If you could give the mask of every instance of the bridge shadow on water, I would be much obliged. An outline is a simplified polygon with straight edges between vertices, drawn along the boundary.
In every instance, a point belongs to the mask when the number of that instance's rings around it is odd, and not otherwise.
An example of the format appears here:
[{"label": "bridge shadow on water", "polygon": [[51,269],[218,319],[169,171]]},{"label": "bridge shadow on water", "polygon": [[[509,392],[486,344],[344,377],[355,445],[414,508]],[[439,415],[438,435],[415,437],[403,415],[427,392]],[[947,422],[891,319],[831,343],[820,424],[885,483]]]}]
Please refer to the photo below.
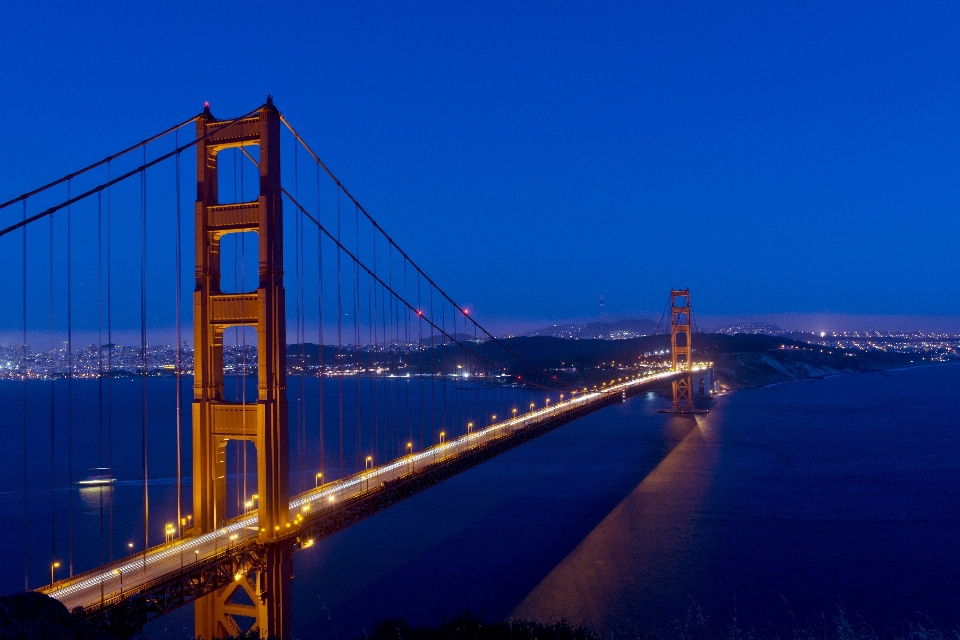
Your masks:
[{"label": "bridge shadow on water", "polygon": [[[417,624],[433,623],[467,609],[494,620],[512,615],[550,620],[562,617],[603,626],[606,612],[620,610],[617,585],[627,581],[648,583],[653,588],[662,581],[676,582],[687,534],[709,487],[716,458],[707,415],[689,419],[655,413],[665,401],[651,393],[595,413],[540,437],[399,504],[295,556],[293,590],[294,636],[345,639],[361,636],[377,618],[403,616]],[[192,631],[192,608],[186,608],[148,625],[147,637],[182,637]]]}]

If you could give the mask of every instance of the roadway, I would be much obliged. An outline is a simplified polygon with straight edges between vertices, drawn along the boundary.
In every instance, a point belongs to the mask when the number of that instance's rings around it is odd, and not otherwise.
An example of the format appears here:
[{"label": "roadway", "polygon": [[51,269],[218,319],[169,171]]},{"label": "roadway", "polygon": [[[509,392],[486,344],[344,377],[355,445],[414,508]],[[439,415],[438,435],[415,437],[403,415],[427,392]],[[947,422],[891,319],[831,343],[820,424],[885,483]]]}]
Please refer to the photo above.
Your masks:
[{"label": "roadway", "polygon": [[[290,502],[290,521],[288,535],[296,533],[303,518],[366,492],[372,487],[401,478],[431,465],[444,461],[494,440],[574,410],[580,410],[593,404],[606,405],[599,400],[609,398],[609,394],[623,394],[637,385],[645,385],[675,376],[676,372],[668,371],[609,385],[601,391],[588,392],[543,408],[508,419],[418,452],[409,454],[385,464],[321,486],[293,497]],[[254,540],[259,535],[258,518],[255,509],[213,532],[173,540],[140,553],[54,583],[38,590],[59,600],[70,610],[79,607],[87,608],[122,595],[137,593],[141,587],[185,567],[191,563],[200,563],[233,547]]]}]

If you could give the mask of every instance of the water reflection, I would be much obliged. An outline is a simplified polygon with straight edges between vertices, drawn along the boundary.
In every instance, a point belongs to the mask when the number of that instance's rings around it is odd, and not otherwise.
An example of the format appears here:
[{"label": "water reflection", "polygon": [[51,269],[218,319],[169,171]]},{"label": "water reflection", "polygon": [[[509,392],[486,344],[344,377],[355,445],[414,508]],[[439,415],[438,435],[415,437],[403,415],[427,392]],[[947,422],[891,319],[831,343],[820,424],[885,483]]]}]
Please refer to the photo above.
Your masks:
[{"label": "water reflection", "polygon": [[[682,605],[691,576],[685,574],[697,518],[701,513],[718,462],[718,441],[711,429],[711,415],[692,417],[670,416],[663,428],[665,442],[676,443],[664,458],[622,502],[561,562],[527,595],[514,611],[514,617],[554,621],[564,618],[571,622],[609,631],[623,621],[643,619],[661,603],[673,612]],[[639,610],[638,602],[644,602],[645,610]]]},{"label": "water reflection", "polygon": [[98,509],[102,506],[108,509],[113,496],[113,487],[110,485],[101,485],[97,486],[83,486],[78,488],[78,493],[84,506],[91,510]]}]

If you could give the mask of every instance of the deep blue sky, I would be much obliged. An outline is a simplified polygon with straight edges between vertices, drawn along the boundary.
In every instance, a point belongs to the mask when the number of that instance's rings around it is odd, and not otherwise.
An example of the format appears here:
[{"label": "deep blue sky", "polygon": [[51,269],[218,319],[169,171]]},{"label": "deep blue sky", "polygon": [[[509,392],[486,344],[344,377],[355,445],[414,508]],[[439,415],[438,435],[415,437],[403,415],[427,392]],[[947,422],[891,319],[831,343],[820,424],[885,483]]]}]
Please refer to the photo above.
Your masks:
[{"label": "deep blue sky", "polygon": [[940,315],[948,325],[960,315],[957,248],[960,193],[960,5],[952,3],[753,2],[693,3],[225,3],[8,4],[0,24],[0,106],[6,151],[0,156],[0,199],[5,199],[123,147],[199,111],[206,99],[221,118],[249,111],[270,94],[361,201],[438,282],[492,323],[595,317],[601,292],[610,315],[659,313],[670,286],[690,286],[701,317],[758,314]]}]

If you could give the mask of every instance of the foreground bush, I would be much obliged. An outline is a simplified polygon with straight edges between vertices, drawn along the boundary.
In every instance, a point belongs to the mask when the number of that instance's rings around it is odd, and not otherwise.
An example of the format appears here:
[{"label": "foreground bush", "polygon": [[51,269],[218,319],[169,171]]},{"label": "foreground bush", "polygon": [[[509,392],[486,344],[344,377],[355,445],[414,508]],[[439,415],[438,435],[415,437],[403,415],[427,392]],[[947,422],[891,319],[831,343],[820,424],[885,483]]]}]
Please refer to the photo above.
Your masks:
[{"label": "foreground bush", "polygon": [[629,626],[618,631],[601,633],[584,627],[572,626],[565,621],[549,624],[540,622],[515,620],[487,623],[469,612],[442,622],[438,627],[414,626],[402,618],[376,621],[372,631],[357,640],[960,640],[960,628],[945,628],[930,620],[918,623],[903,623],[900,627],[879,629],[873,627],[864,619],[838,607],[835,614],[813,616],[788,628],[766,628],[762,630],[742,626],[736,618],[726,625],[713,625],[696,606],[690,608],[685,618],[664,626]]}]

